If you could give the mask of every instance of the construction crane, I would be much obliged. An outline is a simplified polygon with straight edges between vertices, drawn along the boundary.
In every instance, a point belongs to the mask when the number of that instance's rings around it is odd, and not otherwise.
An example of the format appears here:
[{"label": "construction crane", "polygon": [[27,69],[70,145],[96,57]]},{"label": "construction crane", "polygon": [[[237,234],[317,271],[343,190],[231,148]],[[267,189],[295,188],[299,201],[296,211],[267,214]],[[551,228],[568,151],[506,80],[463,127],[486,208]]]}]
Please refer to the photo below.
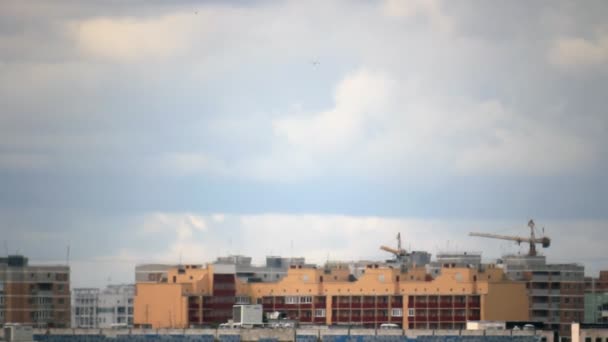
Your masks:
[{"label": "construction crane", "polygon": [[508,236],[494,234],[480,233],[471,232],[469,235],[472,236],[482,237],[514,241],[519,244],[524,243],[529,243],[529,256],[537,256],[536,244],[541,244],[543,248],[549,248],[552,240],[548,237],[544,236],[544,227],[543,230],[543,236],[539,238],[536,237],[535,232],[535,225],[533,220],[529,220],[528,226],[530,227],[531,233],[530,237]]},{"label": "construction crane", "polygon": [[381,246],[380,249],[382,250],[393,254],[399,259],[403,257],[407,256],[407,254],[406,250],[401,247],[401,238],[400,233],[398,233],[397,238],[398,246],[397,244],[397,249],[392,248],[387,246]]}]

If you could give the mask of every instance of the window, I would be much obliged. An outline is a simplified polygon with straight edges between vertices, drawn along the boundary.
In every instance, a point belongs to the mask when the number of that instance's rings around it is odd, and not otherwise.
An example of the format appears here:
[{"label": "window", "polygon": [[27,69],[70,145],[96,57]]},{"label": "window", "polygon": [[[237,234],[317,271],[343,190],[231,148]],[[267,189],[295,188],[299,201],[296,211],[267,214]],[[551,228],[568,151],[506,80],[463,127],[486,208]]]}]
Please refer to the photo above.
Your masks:
[{"label": "window", "polygon": [[308,304],[312,303],[312,297],[310,296],[303,296],[305,297],[300,297],[300,303],[304,304]]},{"label": "window", "polygon": [[288,297],[285,297],[285,303],[288,304],[298,304],[299,300],[299,297],[290,296],[286,296]]},{"label": "window", "polygon": [[414,308],[410,308],[409,310],[408,308],[408,317],[414,317],[415,315],[415,310]]},{"label": "window", "polygon": [[324,309],[315,309],[315,317],[325,317],[326,315],[326,310]]},{"label": "window", "polygon": [[403,315],[403,310],[399,308],[393,308],[391,311],[391,316],[394,317],[402,317]]},{"label": "window", "polygon": [[235,299],[235,304],[250,304],[251,302],[250,298],[246,296],[236,296]]}]

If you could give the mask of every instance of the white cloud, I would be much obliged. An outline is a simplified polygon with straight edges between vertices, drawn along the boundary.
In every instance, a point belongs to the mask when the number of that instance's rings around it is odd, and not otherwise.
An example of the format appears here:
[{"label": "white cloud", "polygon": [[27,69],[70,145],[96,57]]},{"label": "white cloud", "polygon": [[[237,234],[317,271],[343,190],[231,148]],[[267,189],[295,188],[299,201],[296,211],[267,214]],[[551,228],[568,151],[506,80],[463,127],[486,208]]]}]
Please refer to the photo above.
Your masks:
[{"label": "white cloud", "polygon": [[414,18],[418,16],[422,16],[426,18],[435,29],[445,33],[451,33],[454,28],[454,21],[442,10],[440,1],[436,0],[386,0],[383,5],[382,9],[385,15],[392,17],[403,18]]},{"label": "white cloud", "polygon": [[180,241],[192,237],[194,233],[207,231],[207,227],[206,218],[201,216],[188,213],[153,213],[145,216],[142,223],[141,231],[146,234],[151,234],[161,232],[174,232]]},{"label": "white cloud", "polygon": [[96,57],[105,58],[118,61],[129,62],[141,60],[158,60],[186,53],[190,47],[193,33],[204,19],[188,14],[175,14],[156,18],[149,19],[133,18],[95,18],[72,24],[77,33],[77,38],[81,48],[86,53]]},{"label": "white cloud", "polygon": [[394,90],[392,81],[382,74],[377,72],[361,69],[346,77],[336,87],[334,95],[335,107],[326,111],[309,115],[301,115],[284,118],[280,118],[273,122],[273,126],[277,135],[285,138],[292,145],[302,147],[314,153],[336,152],[351,145],[364,134],[367,123],[383,116],[388,101]]},{"label": "white cloud", "polygon": [[273,122],[275,137],[272,153],[251,162],[246,168],[249,175],[264,175],[271,179],[291,180],[317,177],[333,173],[338,174],[345,172],[363,178],[411,175],[417,174],[421,177],[430,177],[429,170],[440,170],[444,173],[475,174],[480,173],[551,174],[577,169],[595,158],[596,150],[589,139],[565,128],[560,123],[537,119],[533,116],[517,112],[497,100],[478,100],[467,97],[436,94],[406,80],[394,80],[382,72],[373,72],[363,68],[348,75],[335,87],[333,107],[318,112],[280,117]]},{"label": "white cloud", "polygon": [[[263,264],[266,255],[303,256],[308,262],[322,264],[328,260],[384,260],[392,257],[378,248],[382,245],[396,246],[396,233],[401,233],[404,248],[408,250],[425,250],[435,255],[439,252],[482,252],[484,260],[491,262],[504,254],[525,253],[528,247],[507,241],[471,237],[467,234],[472,231],[524,236],[530,233],[524,220],[429,219],[421,218],[304,214],[284,214],[272,213],[249,215],[224,215],[224,221],[218,222],[212,220],[213,215],[161,213],[149,213],[145,225],[151,220],[167,226],[172,220],[166,219],[180,217],[173,226],[179,227],[181,221],[190,221],[192,217],[203,220],[214,233],[201,236],[175,235],[173,239],[167,239],[164,249],[133,251],[123,249],[113,256],[101,256],[89,261],[76,261],[73,273],[75,284],[103,283],[107,277],[117,280],[131,279],[134,265],[138,263],[177,263],[181,259],[183,263],[204,263],[213,261],[218,255],[239,254],[251,256],[255,264]],[[608,223],[604,220],[546,220],[540,219],[536,221],[538,227],[546,227],[546,234],[554,241],[549,249],[541,249],[553,263],[577,262],[586,264],[588,273],[593,274],[606,267],[608,260],[596,253],[602,249],[608,233],[605,228]],[[99,265],[100,272],[92,277],[86,270],[93,265]],[[576,250],[581,245],[588,246],[584,251]],[[577,234],[572,235],[572,227],[576,227]],[[224,232],[225,236],[218,235],[219,230]],[[112,269],[113,264],[122,266]]]},{"label": "white cloud", "polygon": [[197,153],[192,152],[190,153],[175,153],[165,154],[152,160],[151,165],[157,167],[161,170],[170,174],[181,176],[186,176],[196,174],[208,174],[221,175],[229,172],[227,165],[223,161],[208,154],[199,152]]},{"label": "white cloud", "polygon": [[550,62],[557,66],[565,68],[604,66],[608,65],[608,33],[598,34],[597,39],[588,39],[576,37],[563,37],[556,40],[553,45],[549,53],[549,58]]}]

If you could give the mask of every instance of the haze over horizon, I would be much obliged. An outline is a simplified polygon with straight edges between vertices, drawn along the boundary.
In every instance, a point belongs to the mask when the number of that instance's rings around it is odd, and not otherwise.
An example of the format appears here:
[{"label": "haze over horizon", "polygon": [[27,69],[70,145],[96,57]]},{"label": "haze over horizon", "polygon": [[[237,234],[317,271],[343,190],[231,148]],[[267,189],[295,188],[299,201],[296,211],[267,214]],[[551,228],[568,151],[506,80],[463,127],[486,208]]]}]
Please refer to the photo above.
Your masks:
[{"label": "haze over horizon", "polygon": [[329,259],[383,259],[389,257],[377,247],[393,243],[400,231],[406,248],[431,252],[452,249],[482,252],[485,260],[528,249],[511,243],[466,236],[471,231],[527,236],[530,218],[552,238],[553,246],[543,251],[551,262],[583,262],[589,275],[608,268],[608,112],[608,1],[499,2],[422,0],[350,1],[106,1],[0,1],[0,239],[5,241],[5,253],[18,252],[37,262],[63,262],[69,244],[73,286],[102,286],[107,283],[132,282],[134,264],[150,262],[207,262],[232,252],[251,256],[260,264],[265,255],[303,256],[317,264]]}]

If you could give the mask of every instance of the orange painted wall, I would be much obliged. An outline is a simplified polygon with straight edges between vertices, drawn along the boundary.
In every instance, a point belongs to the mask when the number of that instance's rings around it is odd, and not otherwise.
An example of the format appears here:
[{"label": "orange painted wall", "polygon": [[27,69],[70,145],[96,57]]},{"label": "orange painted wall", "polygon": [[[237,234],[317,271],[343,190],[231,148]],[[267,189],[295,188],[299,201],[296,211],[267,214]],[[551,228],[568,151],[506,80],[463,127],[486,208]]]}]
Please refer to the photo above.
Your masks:
[{"label": "orange painted wall", "polygon": [[147,324],[151,324],[153,328],[162,328],[177,327],[175,328],[187,327],[187,299],[182,294],[182,285],[169,283],[159,284],[153,284],[141,283],[136,285],[136,295],[134,299],[134,324],[138,325]]},{"label": "orange painted wall", "polygon": [[491,283],[487,294],[481,298],[482,303],[481,312],[481,320],[495,320],[499,321],[512,320],[529,320],[529,308],[528,310],[529,300],[524,283]]}]

